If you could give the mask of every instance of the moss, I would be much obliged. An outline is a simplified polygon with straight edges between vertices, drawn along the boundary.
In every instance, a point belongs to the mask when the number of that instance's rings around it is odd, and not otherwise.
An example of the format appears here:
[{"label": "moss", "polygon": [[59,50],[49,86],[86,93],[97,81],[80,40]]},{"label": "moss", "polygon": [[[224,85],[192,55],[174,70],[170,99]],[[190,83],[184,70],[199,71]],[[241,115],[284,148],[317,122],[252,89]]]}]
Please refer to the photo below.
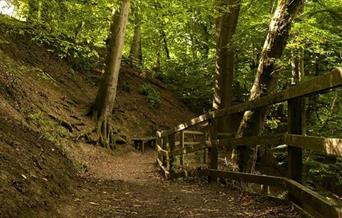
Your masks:
[{"label": "moss", "polygon": [[56,121],[50,119],[44,112],[40,111],[34,111],[28,115],[28,119],[31,123],[35,124],[40,131],[42,137],[50,141],[60,144],[61,140],[66,136],[68,135],[68,131],[57,123]]}]

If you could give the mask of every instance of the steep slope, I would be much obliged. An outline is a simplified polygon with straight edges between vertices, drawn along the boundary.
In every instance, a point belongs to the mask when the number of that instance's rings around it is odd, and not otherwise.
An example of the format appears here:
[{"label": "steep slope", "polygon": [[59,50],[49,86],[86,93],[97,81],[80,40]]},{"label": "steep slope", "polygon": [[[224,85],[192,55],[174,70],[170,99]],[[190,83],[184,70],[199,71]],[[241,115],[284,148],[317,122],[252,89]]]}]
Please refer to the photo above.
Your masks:
[{"label": "steep slope", "polygon": [[[91,131],[94,127],[94,122],[86,115],[95,97],[100,74],[76,72],[64,61],[48,52],[46,48],[36,45],[27,34],[18,34],[22,31],[14,26],[4,25],[0,23],[0,217],[176,217],[210,216],[225,217],[291,217],[297,217],[298,213],[286,202],[243,193],[238,190],[224,189],[218,185],[181,182],[170,183],[160,179],[155,163],[155,151],[149,150],[143,154],[132,151],[129,143],[132,136],[150,136],[159,128],[166,129],[194,116],[161,82],[139,77],[140,72],[123,64],[119,80],[119,87],[117,99],[113,113],[113,119],[120,145],[114,152],[95,145]],[[160,101],[159,109],[151,107]],[[148,98],[149,92],[154,94]]]},{"label": "steep slope", "polygon": [[41,137],[39,133],[33,131],[19,123],[8,120],[8,116],[1,111],[0,114],[0,206],[0,217],[28,217],[39,216],[39,214],[52,214],[56,213],[55,201],[64,195],[70,193],[72,185],[72,179],[75,177],[76,171],[71,161],[63,153],[60,148],[53,143]]},{"label": "steep slope", "polygon": [[[47,48],[35,44],[28,35],[20,34],[21,30],[14,26],[10,26],[0,23],[0,174],[0,217],[12,217],[33,216],[32,212],[46,214],[55,214],[55,201],[72,190],[75,185],[74,179],[78,173],[86,172],[93,174],[103,167],[103,163],[108,164],[113,163],[98,160],[105,157],[111,157],[111,153],[97,146],[85,143],[90,140],[80,136],[94,127],[93,121],[86,115],[95,97],[100,76],[94,73],[88,74],[73,71],[67,62],[48,52]],[[130,150],[130,137],[153,135],[158,127],[164,128],[172,126],[191,117],[192,113],[180,102],[175,98],[171,91],[149,82],[138,76],[140,72],[123,65],[121,73],[117,100],[113,117],[118,136],[123,139],[121,143],[128,142],[120,147],[126,150]],[[161,105],[159,109],[153,109],[141,91],[143,84],[150,86],[160,94]]]}]

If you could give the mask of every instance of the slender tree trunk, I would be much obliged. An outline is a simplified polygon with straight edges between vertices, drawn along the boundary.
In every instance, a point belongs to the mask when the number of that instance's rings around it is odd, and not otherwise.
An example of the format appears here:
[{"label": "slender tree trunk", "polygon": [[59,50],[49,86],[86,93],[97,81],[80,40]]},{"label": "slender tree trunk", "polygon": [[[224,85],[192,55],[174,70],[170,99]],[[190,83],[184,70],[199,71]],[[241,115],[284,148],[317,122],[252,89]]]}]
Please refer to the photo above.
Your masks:
[{"label": "slender tree trunk", "polygon": [[[236,29],[240,8],[240,0],[230,0],[226,2],[228,10],[223,16],[219,18],[221,21],[216,22],[219,26],[217,31],[219,32],[219,37],[217,41],[217,57],[214,93],[213,105],[213,109],[217,110],[229,107],[232,103],[233,91],[232,89],[234,72],[234,63],[235,49],[232,43],[232,39]],[[232,132],[228,124],[230,119],[219,121],[219,132]]]},{"label": "slender tree trunk", "polygon": [[[233,47],[232,39],[236,29],[240,10],[240,0],[223,0],[217,3],[220,9],[225,8],[223,15],[216,20],[216,31],[218,35],[217,44],[217,58],[215,80],[214,94],[213,105],[213,109],[217,110],[230,107],[232,103],[233,93],[234,62],[235,50],[234,45]],[[230,116],[216,121],[215,125],[219,133],[232,133],[231,117]],[[230,158],[232,153],[232,149],[228,149],[227,153],[227,157]]]},{"label": "slender tree trunk", "polygon": [[[288,133],[293,134],[305,134],[305,97],[301,97],[288,101]],[[288,177],[298,182],[302,182],[302,169],[303,165],[302,160],[303,152],[301,148],[298,148],[290,146],[288,148]],[[302,49],[292,51],[292,78],[291,85],[293,86],[299,84],[302,80],[304,76],[304,71],[303,66],[304,68],[303,60]]]},{"label": "slender tree trunk", "polygon": [[191,44],[192,60],[196,60],[197,59],[197,55],[196,44],[197,44],[194,33],[195,32],[194,29],[194,25],[192,22],[191,27],[190,36]]},{"label": "slender tree trunk", "polygon": [[156,57],[155,62],[153,66],[153,71],[157,74],[155,75],[159,75],[161,72],[161,42],[159,37],[155,37],[154,43],[155,41],[155,45],[154,49],[155,47]]},{"label": "slender tree trunk", "polygon": [[[250,91],[250,96],[249,100],[254,100],[271,92],[277,80],[276,73],[275,61],[281,57],[287,42],[292,21],[293,21],[297,14],[304,4],[304,0],[280,0],[277,8],[274,13],[272,20],[269,27],[269,31],[262,50],[258,68],[253,85]],[[239,137],[251,135],[260,135],[263,129],[266,111],[266,108],[255,111],[247,111],[244,115],[235,137]],[[258,146],[253,146],[239,149],[239,166],[241,171],[248,172],[254,172],[257,156]]]},{"label": "slender tree trunk", "polygon": [[240,8],[240,0],[228,0],[227,5],[229,12],[225,13],[221,18],[218,18],[222,20],[217,22],[219,26],[219,37],[217,41],[217,58],[215,84],[213,104],[213,109],[222,109],[231,106],[232,100],[232,89],[234,69],[234,48],[232,42],[232,38],[235,32],[237,24]]},{"label": "slender tree trunk", "polygon": [[304,70],[304,51],[301,47],[300,49],[293,50],[291,56],[292,54],[292,59],[291,63],[292,69],[292,74],[291,85],[295,85],[299,83],[303,79],[305,75]]},{"label": "slender tree trunk", "polygon": [[164,48],[165,52],[165,53],[167,60],[170,60],[171,58],[169,49],[167,39],[166,33],[163,28],[162,26],[161,30],[161,34]]},{"label": "slender tree trunk", "polygon": [[206,25],[207,24],[202,24],[203,33],[204,41],[204,42],[202,50],[202,58],[208,59],[209,55],[209,49],[210,51],[209,44],[209,40],[210,36],[208,28]]},{"label": "slender tree trunk", "polygon": [[155,40],[156,40],[157,52],[156,62],[153,68],[157,75],[160,75],[162,67],[162,50],[164,49],[167,60],[169,60],[171,59],[168,45],[167,37],[166,33],[164,29],[164,24],[162,19],[160,19],[161,14],[160,16],[159,12],[162,7],[159,1],[155,0],[153,2],[153,6],[156,11],[157,16],[155,19],[158,25],[158,32],[157,32]]},{"label": "slender tree trunk", "polygon": [[137,7],[133,9],[134,13],[134,33],[130,51],[130,60],[131,66],[137,65],[135,66],[143,66],[142,48],[141,43],[141,16],[140,16],[138,8]]},{"label": "slender tree trunk", "polygon": [[106,62],[106,68],[104,76],[101,84],[98,91],[95,103],[91,109],[91,113],[97,121],[97,132],[99,136],[99,140],[102,145],[109,147],[113,142],[111,126],[111,116],[116,96],[117,86],[122,55],[126,25],[128,20],[129,6],[130,0],[122,0],[121,5],[120,12],[114,14],[110,32],[109,41],[108,52]]}]

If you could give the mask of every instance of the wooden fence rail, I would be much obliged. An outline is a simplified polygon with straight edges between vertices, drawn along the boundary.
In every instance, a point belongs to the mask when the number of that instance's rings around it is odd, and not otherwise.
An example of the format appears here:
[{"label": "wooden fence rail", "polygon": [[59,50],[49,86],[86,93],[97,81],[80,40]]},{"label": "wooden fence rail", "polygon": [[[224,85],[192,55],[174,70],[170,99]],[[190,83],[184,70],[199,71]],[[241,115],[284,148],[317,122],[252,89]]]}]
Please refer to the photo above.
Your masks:
[{"label": "wooden fence rail", "polygon": [[342,209],[337,204],[330,201],[299,183],[290,179],[282,177],[271,176],[263,175],[254,175],[245,173],[235,172],[229,172],[214,170],[202,170],[201,175],[207,175],[211,174],[218,178],[225,179],[239,180],[240,181],[250,183],[261,184],[281,188],[289,192],[292,196],[296,197],[299,201],[300,206],[311,214],[316,217],[338,217],[342,215]]},{"label": "wooden fence rail", "polygon": [[[205,174],[214,181],[216,180],[212,178],[227,178],[239,180],[246,182],[277,186],[289,192],[291,200],[315,216],[328,217],[337,217],[342,218],[342,209],[328,201],[318,194],[300,184],[302,176],[302,150],[307,149],[329,155],[342,156],[342,139],[307,136],[303,135],[303,128],[302,126],[304,118],[302,108],[298,106],[304,104],[303,97],[331,91],[331,90],[342,86],[342,68],[337,68],[329,73],[304,82],[300,84],[280,92],[262,97],[252,101],[232,106],[228,108],[207,113],[193,119],[188,122],[179,125],[171,129],[163,131],[158,131],[156,135],[157,139],[158,163],[166,178],[172,178],[175,173],[175,157],[180,155],[180,165],[184,166],[184,154],[204,150],[204,163],[207,163],[208,169]],[[260,145],[275,146],[282,145],[287,144],[289,157],[288,170],[288,178],[256,175],[242,173],[217,171],[218,156],[219,148]],[[238,138],[234,138],[232,133],[219,133],[216,128],[215,121],[221,118],[251,110],[255,110],[286,101],[288,104],[288,133],[272,135],[256,136]],[[201,131],[190,130],[202,123],[206,123],[206,128]],[[192,138],[191,142],[188,138]]]},{"label": "wooden fence rail", "polygon": [[230,107],[231,108],[209,112],[198,117],[194,118],[188,122],[179,125],[169,130],[161,132],[157,136],[163,137],[180,131],[199,124],[208,121],[212,119],[223,117],[229,115],[239,113],[250,110],[254,110],[260,108],[274,104],[279,103],[300,97],[304,97],[306,96],[324,92],[324,91],[342,86],[342,68],[337,68],[331,72],[326,74],[304,82],[300,84],[293,87],[287,89],[281,92],[265,96],[252,101]]}]

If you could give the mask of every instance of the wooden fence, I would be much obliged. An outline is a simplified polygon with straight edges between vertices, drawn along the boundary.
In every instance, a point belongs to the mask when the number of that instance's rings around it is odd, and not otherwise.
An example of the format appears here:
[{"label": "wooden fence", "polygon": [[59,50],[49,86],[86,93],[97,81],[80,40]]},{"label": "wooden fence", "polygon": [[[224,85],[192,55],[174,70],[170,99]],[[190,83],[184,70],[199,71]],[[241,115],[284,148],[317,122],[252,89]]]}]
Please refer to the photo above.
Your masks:
[{"label": "wooden fence", "polygon": [[[182,166],[184,162],[184,154],[202,150],[207,151],[208,164],[205,157],[203,162],[207,164],[208,170],[202,170],[208,177],[221,178],[227,178],[252,183],[276,186],[288,191],[290,199],[296,204],[316,217],[342,217],[342,208],[300,184],[302,176],[302,150],[307,149],[329,155],[342,156],[342,139],[336,138],[327,138],[308,136],[303,135],[302,123],[304,118],[302,108],[297,106],[303,104],[303,99],[308,96],[328,92],[342,86],[342,68],[338,68],[326,74],[304,82],[278,93],[265,96],[258,99],[237,105],[224,109],[210,112],[202,115],[168,130],[157,132],[157,139],[156,148],[158,152],[158,157],[157,161],[166,178],[172,178],[175,173],[175,157],[180,156],[180,165]],[[220,148],[261,145],[277,146],[277,145],[287,144],[288,148],[288,154],[289,158],[288,167],[288,178],[263,175],[257,175],[235,172],[230,172],[218,171],[218,153]],[[218,119],[236,114],[240,114],[246,111],[256,111],[274,104],[288,101],[288,133],[273,135],[253,136],[249,137],[237,138],[232,137],[233,134],[222,133],[218,133],[214,124]],[[187,135],[195,136],[203,136],[198,140],[189,142],[185,140]],[[201,126],[205,125],[208,127],[200,131],[188,130]]]}]

